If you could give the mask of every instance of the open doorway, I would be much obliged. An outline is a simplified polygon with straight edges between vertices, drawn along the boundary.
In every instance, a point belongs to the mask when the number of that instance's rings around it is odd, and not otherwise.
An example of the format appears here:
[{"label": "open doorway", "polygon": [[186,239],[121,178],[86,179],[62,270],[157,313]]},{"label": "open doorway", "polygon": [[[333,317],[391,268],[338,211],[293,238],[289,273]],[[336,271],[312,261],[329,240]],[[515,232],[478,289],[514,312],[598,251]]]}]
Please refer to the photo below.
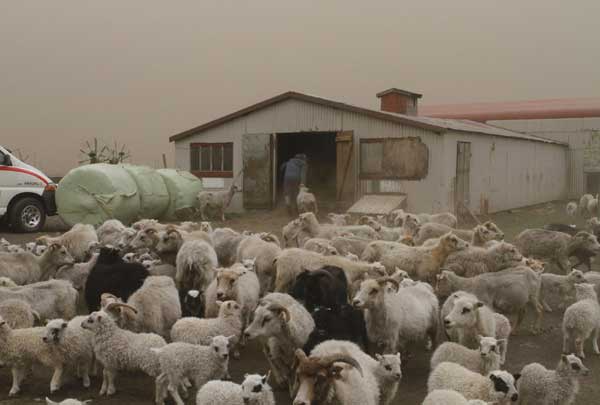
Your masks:
[{"label": "open doorway", "polygon": [[280,169],[282,164],[299,153],[304,153],[307,157],[308,168],[307,173],[307,185],[316,196],[320,204],[335,203],[336,199],[336,132],[302,132],[298,133],[277,133],[276,155],[277,179],[277,201],[282,201],[283,181],[283,174]]}]

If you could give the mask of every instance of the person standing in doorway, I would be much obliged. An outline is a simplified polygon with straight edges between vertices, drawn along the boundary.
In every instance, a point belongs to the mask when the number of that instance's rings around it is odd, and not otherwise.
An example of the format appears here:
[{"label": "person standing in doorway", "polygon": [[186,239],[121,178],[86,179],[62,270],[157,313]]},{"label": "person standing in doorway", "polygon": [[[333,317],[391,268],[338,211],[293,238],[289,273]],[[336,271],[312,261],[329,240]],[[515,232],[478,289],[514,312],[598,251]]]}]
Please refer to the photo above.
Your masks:
[{"label": "person standing in doorway", "polygon": [[306,184],[306,175],[307,171],[306,154],[299,153],[289,160],[281,165],[281,171],[283,174],[283,179],[284,199],[289,216],[294,216],[298,214],[296,202],[296,198],[298,194],[300,184]]}]

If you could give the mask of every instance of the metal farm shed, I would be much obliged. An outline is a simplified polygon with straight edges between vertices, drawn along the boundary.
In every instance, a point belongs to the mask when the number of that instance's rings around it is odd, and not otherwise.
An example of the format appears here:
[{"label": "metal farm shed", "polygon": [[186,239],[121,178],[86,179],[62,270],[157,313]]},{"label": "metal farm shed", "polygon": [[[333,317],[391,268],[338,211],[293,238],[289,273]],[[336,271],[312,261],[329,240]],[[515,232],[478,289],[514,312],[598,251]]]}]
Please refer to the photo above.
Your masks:
[{"label": "metal farm shed", "polygon": [[[175,144],[177,168],[188,170],[202,178],[207,188],[225,188],[235,181],[244,189],[234,197],[230,210],[239,212],[245,209],[273,207],[277,202],[280,186],[279,166],[296,153],[307,153],[309,161],[308,185],[319,199],[354,202],[365,194],[406,194],[408,210],[423,212],[457,211],[463,202],[475,213],[488,213],[565,198],[567,187],[567,147],[562,143],[466,120],[451,120],[416,116],[419,94],[393,89],[380,93],[382,112],[296,92],[287,92],[199,126],[169,137]],[[243,169],[242,181],[235,179]]]}]

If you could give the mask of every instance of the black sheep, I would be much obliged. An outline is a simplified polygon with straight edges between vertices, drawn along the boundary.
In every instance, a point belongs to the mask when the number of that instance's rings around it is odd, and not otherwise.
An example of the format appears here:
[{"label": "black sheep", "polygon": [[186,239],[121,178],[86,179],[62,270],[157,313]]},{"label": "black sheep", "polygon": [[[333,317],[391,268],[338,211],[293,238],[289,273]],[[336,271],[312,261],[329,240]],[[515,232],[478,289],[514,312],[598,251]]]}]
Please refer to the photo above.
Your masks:
[{"label": "black sheep", "polygon": [[119,254],[119,250],[104,247],[100,250],[100,254],[97,262],[90,272],[85,285],[85,299],[89,312],[100,310],[100,301],[102,293],[110,293],[126,301],[136,290],[140,288],[144,281],[149,275],[148,271],[142,264],[136,263],[127,263],[123,261]]},{"label": "black sheep", "polygon": [[366,351],[368,350],[368,340],[365,321],[362,310],[358,310],[348,304],[344,304],[338,309],[334,309],[326,307],[317,307],[311,314],[315,322],[315,328],[309,336],[308,340],[303,349],[308,354],[315,346],[324,341],[334,339],[351,341],[359,345]]},{"label": "black sheep", "polygon": [[309,312],[313,311],[318,307],[327,307],[337,309],[348,302],[348,283],[343,269],[333,266],[326,266],[320,269],[312,271],[306,270],[297,276],[291,291],[291,295],[298,300],[302,302]]}]

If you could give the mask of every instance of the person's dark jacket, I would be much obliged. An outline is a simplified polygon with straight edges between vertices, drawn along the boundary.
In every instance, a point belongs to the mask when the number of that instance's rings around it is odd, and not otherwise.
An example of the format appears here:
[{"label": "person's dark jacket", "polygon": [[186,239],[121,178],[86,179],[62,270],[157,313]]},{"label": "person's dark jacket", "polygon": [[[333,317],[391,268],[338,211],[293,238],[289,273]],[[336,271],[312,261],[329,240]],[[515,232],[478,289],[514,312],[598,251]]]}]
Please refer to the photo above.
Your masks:
[{"label": "person's dark jacket", "polygon": [[306,161],[298,157],[294,157],[284,164],[282,168],[284,171],[284,180],[294,180],[299,181],[304,184],[306,184],[306,172],[307,166]]}]

